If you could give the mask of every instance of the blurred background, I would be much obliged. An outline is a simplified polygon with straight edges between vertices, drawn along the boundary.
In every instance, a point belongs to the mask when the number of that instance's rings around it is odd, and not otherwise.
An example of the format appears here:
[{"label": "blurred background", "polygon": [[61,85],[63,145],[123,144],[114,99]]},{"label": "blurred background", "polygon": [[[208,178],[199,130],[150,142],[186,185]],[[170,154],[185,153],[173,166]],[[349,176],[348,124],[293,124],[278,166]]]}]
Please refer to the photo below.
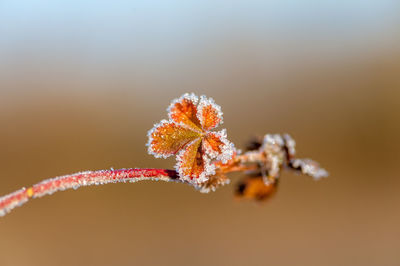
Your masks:
[{"label": "blurred background", "polygon": [[400,110],[400,4],[397,0],[295,1],[22,1],[0,0],[0,196],[43,179],[84,170],[137,167],[172,168],[175,160],[154,159],[146,151],[147,132],[155,123],[164,118],[170,101],[188,91],[213,97],[222,108],[229,138],[241,149],[252,135],[289,132],[296,139],[299,157],[310,157],[320,162],[331,174],[329,178],[316,182],[310,178],[286,172],[282,177],[278,193],[269,201],[262,203],[234,200],[233,193],[239,175],[232,175],[232,184],[206,196],[182,184],[148,182],[91,187],[59,193],[30,202],[0,220],[0,265],[359,265],[400,265],[400,227],[399,158]]}]

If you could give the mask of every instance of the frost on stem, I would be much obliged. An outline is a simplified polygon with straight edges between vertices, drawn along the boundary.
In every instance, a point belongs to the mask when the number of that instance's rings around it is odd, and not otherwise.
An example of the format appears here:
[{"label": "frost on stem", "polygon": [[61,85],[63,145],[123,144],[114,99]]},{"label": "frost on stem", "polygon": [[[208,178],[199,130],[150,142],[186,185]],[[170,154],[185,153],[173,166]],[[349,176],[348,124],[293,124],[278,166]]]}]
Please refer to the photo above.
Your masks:
[{"label": "frost on stem", "polygon": [[25,188],[19,190],[15,192],[0,198],[0,216],[3,216],[9,212],[14,208],[23,204],[29,200],[29,198],[38,198],[45,195],[49,195],[55,192],[73,188],[76,189],[82,186],[100,185],[104,184],[124,182],[134,182],[146,180],[173,182],[171,181],[180,182],[176,172],[172,170],[158,169],[121,169],[119,170],[111,170],[89,171],[81,172],[74,174],[57,177],[45,180],[27,189]]},{"label": "frost on stem", "polygon": [[300,170],[302,173],[310,176],[317,180],[321,178],[326,177],[328,176],[328,172],[324,169],[320,167],[318,163],[310,159],[292,159],[290,163],[291,167],[294,169]]},{"label": "frost on stem", "polygon": [[0,216],[4,216],[5,215],[9,212],[16,207],[20,206],[27,202],[29,198],[28,192],[26,188],[23,188],[19,190],[9,194],[0,198]]}]

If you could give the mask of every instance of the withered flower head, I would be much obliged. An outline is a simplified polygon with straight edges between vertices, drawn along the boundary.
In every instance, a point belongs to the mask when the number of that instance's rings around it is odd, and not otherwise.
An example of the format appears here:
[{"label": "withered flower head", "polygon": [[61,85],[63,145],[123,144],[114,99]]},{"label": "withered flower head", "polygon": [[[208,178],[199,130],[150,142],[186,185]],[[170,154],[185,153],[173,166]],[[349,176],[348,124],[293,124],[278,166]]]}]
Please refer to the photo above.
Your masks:
[{"label": "withered flower head", "polygon": [[327,171],[319,166],[318,162],[308,159],[300,159],[296,158],[295,141],[287,134],[267,134],[262,138],[253,138],[247,148],[249,151],[242,155],[243,159],[246,163],[252,163],[258,166],[256,169],[250,172],[238,183],[236,191],[236,196],[240,198],[251,199],[259,201],[267,199],[276,192],[280,175],[283,169],[288,169],[308,175],[316,179],[329,176]]},{"label": "withered flower head", "polygon": [[215,175],[215,165],[211,162],[216,160],[226,162],[231,159],[234,153],[235,149],[232,143],[227,140],[226,129],[217,132],[211,131],[223,122],[221,107],[216,104],[213,99],[202,96],[200,98],[193,94],[186,94],[173,101],[167,110],[168,112],[169,120],[163,120],[149,131],[148,152],[156,157],[161,157],[166,158],[173,155],[177,155],[177,160],[176,169],[179,174],[181,179],[193,184],[201,184],[207,182],[210,176]]}]

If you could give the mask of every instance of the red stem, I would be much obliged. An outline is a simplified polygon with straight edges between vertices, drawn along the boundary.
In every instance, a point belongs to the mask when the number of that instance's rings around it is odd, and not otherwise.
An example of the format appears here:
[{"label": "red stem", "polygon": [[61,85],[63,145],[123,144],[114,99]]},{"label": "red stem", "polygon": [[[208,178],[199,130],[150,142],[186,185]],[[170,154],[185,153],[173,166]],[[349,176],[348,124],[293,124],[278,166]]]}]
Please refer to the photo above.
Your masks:
[{"label": "red stem", "polygon": [[160,180],[168,182],[175,181],[180,182],[179,177],[177,172],[173,170],[161,169],[131,169],[87,171],[53,178],[45,180],[28,188],[23,188],[0,198],[0,216],[3,216],[9,212],[14,208],[23,204],[29,200],[29,198],[36,198],[59,191],[60,191],[72,188],[76,189],[82,186],[96,185],[121,182],[133,182],[145,180],[151,180],[156,181]]}]

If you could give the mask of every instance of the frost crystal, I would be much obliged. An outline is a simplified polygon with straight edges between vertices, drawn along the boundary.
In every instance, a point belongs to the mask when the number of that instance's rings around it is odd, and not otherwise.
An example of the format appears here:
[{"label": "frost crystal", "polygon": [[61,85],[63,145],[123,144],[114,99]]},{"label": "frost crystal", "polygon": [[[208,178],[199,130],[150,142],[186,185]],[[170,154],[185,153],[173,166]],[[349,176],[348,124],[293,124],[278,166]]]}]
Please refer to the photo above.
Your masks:
[{"label": "frost crystal", "polygon": [[29,197],[27,191],[27,189],[23,188],[10,194],[2,197],[0,199],[0,216],[4,216],[14,208],[20,206],[26,202],[28,201]]},{"label": "frost crystal", "polygon": [[296,148],[295,150],[296,143],[292,137],[288,134],[284,134],[283,137],[283,138],[285,142],[285,147],[287,148],[288,156],[289,158],[293,158],[296,154]]},{"label": "frost crystal", "polygon": [[272,134],[265,135],[263,144],[261,148],[265,154],[266,160],[266,167],[268,170],[268,175],[264,179],[264,184],[272,183],[279,177],[281,169],[285,159],[284,142],[283,138],[277,134],[272,135]]},{"label": "frost crystal", "polygon": [[216,191],[216,189],[222,186],[226,185],[230,183],[230,178],[229,180],[226,176],[222,175],[217,176],[213,175],[205,182],[194,187],[202,193],[207,193]]},{"label": "frost crystal", "polygon": [[328,172],[324,169],[320,167],[318,163],[310,159],[293,159],[291,162],[293,168],[298,169],[304,174],[308,175],[312,177],[316,180],[320,180],[319,179],[324,177],[328,177]]}]

